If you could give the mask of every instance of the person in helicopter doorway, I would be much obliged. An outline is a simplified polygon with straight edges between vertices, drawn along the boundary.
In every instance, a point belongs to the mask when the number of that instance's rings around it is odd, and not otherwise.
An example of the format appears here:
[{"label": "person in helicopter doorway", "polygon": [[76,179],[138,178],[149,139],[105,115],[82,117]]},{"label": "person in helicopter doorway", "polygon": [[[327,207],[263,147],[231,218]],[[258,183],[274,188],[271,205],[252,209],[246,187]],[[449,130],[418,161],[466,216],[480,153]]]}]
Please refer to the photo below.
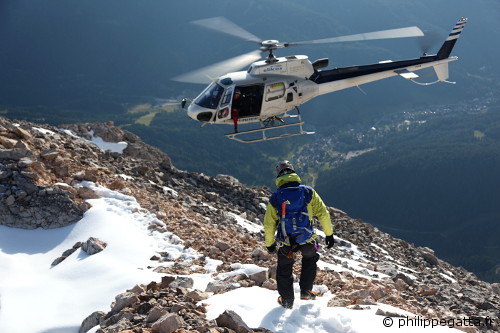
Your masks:
[{"label": "person in helicopter doorway", "polygon": [[319,219],[326,237],[326,244],[328,249],[334,245],[333,228],[328,210],[320,197],[313,188],[301,184],[301,179],[295,172],[292,164],[288,160],[277,163],[276,170],[277,176],[276,181],[277,191],[272,194],[268,203],[264,219],[265,243],[269,253],[277,253],[277,285],[279,296],[278,303],[285,308],[292,309],[294,301],[293,278],[292,273],[295,253],[300,251],[302,258],[302,264],[300,276],[300,298],[306,300],[314,300],[317,295],[312,291],[314,281],[316,277],[317,263],[319,259],[317,239],[313,224],[314,215]]},{"label": "person in helicopter doorway", "polygon": [[236,88],[234,92],[233,97],[231,108],[231,118],[233,119],[234,129],[234,133],[238,133],[238,124],[239,114],[241,106],[241,93],[240,89]]}]

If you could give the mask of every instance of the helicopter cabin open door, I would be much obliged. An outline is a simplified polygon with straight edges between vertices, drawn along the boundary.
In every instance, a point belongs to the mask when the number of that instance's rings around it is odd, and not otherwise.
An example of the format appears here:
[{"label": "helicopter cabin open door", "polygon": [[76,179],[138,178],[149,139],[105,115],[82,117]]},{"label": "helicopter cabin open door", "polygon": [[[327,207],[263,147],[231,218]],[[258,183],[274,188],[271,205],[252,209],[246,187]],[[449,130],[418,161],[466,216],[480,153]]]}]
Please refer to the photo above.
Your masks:
[{"label": "helicopter cabin open door", "polygon": [[231,111],[232,97],[234,89],[234,85],[226,89],[222,97],[221,102],[216,115],[217,119],[217,122],[220,122],[231,119]]},{"label": "helicopter cabin open door", "polygon": [[[245,97],[255,95],[254,102],[248,102],[252,100],[250,99],[241,105],[251,106],[250,110],[254,110],[247,114],[244,109],[240,112],[241,118],[250,117],[259,119],[262,127],[233,133],[225,134],[227,138],[245,143],[256,142],[314,133],[305,131],[302,127],[303,123],[301,119],[300,112],[297,107],[300,103],[298,96],[298,88],[295,81],[290,83],[284,80],[279,80],[268,83],[264,85],[257,85],[237,87],[235,89],[241,89],[242,93]],[[286,123],[283,119],[288,117],[297,118],[295,122]],[[253,133],[259,133],[262,137],[241,137]],[[295,131],[281,132],[278,131],[285,128],[297,129]],[[288,114],[288,112],[295,109],[297,111],[296,115],[292,114]],[[283,110],[283,112],[276,112],[276,110]],[[236,105],[233,100],[233,107]],[[265,133],[270,132],[271,136]],[[279,117],[278,114],[284,114]],[[260,110],[260,113],[255,111]]]},{"label": "helicopter cabin open door", "polygon": [[[217,122],[230,121],[234,115],[240,120],[247,118],[254,118],[259,117],[261,110],[264,86],[263,84],[256,84],[258,85],[240,86],[231,86],[226,89],[222,98],[217,114]],[[232,114],[232,110],[236,112],[236,114]]]}]

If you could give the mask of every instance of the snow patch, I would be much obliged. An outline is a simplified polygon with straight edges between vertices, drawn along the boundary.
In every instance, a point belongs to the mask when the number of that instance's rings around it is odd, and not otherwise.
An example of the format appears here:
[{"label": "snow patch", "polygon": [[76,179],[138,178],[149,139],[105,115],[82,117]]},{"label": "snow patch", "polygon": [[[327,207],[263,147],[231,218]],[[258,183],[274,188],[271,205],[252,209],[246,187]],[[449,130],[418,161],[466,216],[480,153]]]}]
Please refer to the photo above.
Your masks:
[{"label": "snow patch", "polygon": [[49,135],[54,136],[56,135],[56,133],[50,130],[49,130],[42,128],[37,127],[33,127],[31,128],[39,132],[40,132],[45,135]]},{"label": "snow patch", "polygon": [[95,136],[93,130],[89,132],[92,136],[91,141],[104,151],[109,150],[113,152],[119,153],[122,154],[124,149],[129,145],[125,142],[108,142],[104,141],[101,137],[97,136]]},{"label": "snow patch", "polygon": [[262,229],[263,231],[263,226],[259,225],[241,217],[241,216],[238,215],[230,212],[228,214],[232,217],[234,218],[238,225],[242,226],[244,228],[250,232],[259,233]]}]

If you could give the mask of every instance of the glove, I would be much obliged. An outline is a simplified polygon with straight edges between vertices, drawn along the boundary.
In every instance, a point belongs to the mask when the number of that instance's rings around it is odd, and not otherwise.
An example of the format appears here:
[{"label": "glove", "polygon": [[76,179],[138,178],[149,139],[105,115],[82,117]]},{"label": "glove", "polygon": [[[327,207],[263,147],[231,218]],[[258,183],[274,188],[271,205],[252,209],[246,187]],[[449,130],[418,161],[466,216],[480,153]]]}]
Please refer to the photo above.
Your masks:
[{"label": "glove", "polygon": [[334,244],[334,239],[333,234],[329,236],[326,236],[326,240],[327,248],[328,249],[332,248]]},{"label": "glove", "polygon": [[271,244],[273,245],[267,247],[268,253],[271,254],[275,253],[276,251],[276,243]]}]

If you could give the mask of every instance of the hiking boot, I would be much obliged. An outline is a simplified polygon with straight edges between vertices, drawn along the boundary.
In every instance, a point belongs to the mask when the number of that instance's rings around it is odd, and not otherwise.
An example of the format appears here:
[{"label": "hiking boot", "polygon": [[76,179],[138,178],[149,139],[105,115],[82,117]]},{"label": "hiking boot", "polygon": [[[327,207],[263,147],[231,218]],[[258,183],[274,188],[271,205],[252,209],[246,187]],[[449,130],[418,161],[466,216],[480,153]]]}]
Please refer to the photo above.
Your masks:
[{"label": "hiking boot", "polygon": [[303,300],[315,300],[317,295],[317,294],[312,291],[313,290],[301,290],[301,294],[300,298]]},{"label": "hiking boot", "polygon": [[282,306],[287,309],[291,309],[293,308],[293,304],[294,300],[292,299],[284,299],[280,296],[279,298],[278,296],[278,303]]}]

